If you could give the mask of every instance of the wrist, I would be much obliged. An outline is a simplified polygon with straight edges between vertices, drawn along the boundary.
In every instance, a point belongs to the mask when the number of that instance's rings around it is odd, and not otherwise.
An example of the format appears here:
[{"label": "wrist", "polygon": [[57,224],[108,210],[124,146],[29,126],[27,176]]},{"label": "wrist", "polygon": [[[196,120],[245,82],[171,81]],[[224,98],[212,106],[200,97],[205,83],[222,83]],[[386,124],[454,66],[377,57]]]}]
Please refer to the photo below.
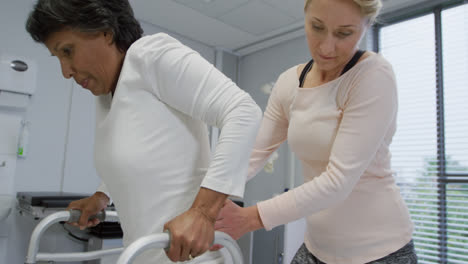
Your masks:
[{"label": "wrist", "polygon": [[247,215],[248,215],[250,231],[253,231],[264,228],[264,226],[261,218],[259,213],[257,205],[255,205],[246,208]]},{"label": "wrist", "polygon": [[200,190],[191,207],[193,209],[197,209],[211,221],[211,219],[216,219],[220,210],[223,206],[226,199],[227,199],[227,195],[223,193],[217,192],[213,190],[202,187]]},{"label": "wrist", "polygon": [[97,199],[107,206],[108,202],[109,204],[110,199],[105,193],[101,192],[96,192],[94,195]]},{"label": "wrist", "polygon": [[203,210],[199,208],[191,208],[191,210],[197,211],[199,213],[204,216],[204,218],[208,220],[208,221],[214,225],[216,221],[216,218],[212,217],[209,215]]}]

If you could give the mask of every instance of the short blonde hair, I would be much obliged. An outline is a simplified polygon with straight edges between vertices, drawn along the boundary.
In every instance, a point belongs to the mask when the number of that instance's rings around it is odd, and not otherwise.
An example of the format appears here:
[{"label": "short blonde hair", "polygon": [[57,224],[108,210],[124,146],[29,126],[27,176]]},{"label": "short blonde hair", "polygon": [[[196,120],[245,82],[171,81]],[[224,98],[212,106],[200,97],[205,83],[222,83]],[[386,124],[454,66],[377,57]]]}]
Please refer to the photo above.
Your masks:
[{"label": "short blonde hair", "polygon": [[[371,24],[375,22],[376,18],[379,14],[382,7],[382,1],[380,0],[353,0],[361,9],[362,14],[369,19],[369,20]],[[303,9],[307,9],[312,0],[305,0],[305,8]]]}]

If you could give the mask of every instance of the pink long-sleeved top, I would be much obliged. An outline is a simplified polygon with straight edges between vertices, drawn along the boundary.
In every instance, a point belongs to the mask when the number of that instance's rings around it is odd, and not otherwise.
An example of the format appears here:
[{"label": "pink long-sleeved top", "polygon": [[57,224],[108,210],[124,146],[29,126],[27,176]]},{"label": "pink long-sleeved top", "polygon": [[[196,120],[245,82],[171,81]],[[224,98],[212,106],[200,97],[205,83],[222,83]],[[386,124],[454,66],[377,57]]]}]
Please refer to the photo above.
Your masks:
[{"label": "pink long-sleeved top", "polygon": [[388,147],[396,130],[397,100],[396,82],[391,65],[380,55],[375,54],[364,59],[340,77],[323,85],[311,88],[299,88],[297,66],[293,67],[281,74],[271,94],[250,161],[249,178],[253,177],[262,167],[266,159],[286,140],[302,164],[305,184],[274,198],[258,203],[258,211],[265,227],[268,231],[276,226],[305,217],[307,225],[305,236],[305,244],[309,251],[322,261],[331,264],[345,264],[364,263],[381,258],[399,249],[411,240],[413,227],[407,208],[395,183],[390,166],[391,155]]}]

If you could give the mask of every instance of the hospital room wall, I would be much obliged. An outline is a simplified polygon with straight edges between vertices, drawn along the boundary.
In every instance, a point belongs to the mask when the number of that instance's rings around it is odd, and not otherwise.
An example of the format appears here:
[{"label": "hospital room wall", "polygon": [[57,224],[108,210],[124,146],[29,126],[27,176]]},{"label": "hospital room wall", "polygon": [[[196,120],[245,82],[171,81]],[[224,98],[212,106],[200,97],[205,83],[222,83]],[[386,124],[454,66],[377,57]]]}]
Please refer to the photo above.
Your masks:
[{"label": "hospital room wall", "polygon": [[[2,44],[0,48],[0,54],[16,55],[36,62],[38,66],[37,83],[36,93],[31,97],[29,106],[25,109],[21,109],[0,107],[0,113],[18,116],[30,121],[29,146],[30,151],[25,159],[18,159],[14,181],[16,191],[67,191],[93,193],[99,181],[93,165],[94,124],[95,120],[94,114],[95,108],[94,98],[91,93],[74,84],[74,80],[67,80],[63,78],[58,61],[55,57],[51,57],[47,49],[42,45],[34,43],[24,28],[25,22],[34,2],[30,0],[17,0],[13,1],[1,0],[0,5],[0,28]],[[31,222],[19,218],[18,214],[11,214],[6,224],[10,225],[8,237],[0,237],[0,245],[7,245],[7,256],[0,255],[0,263],[23,263],[26,249],[32,226]],[[214,48],[202,44],[170,33],[187,45],[196,50],[210,62],[214,64],[215,52]],[[143,22],[142,24],[145,34],[151,34],[165,30]],[[48,240],[52,247],[64,244],[52,237]]]}]

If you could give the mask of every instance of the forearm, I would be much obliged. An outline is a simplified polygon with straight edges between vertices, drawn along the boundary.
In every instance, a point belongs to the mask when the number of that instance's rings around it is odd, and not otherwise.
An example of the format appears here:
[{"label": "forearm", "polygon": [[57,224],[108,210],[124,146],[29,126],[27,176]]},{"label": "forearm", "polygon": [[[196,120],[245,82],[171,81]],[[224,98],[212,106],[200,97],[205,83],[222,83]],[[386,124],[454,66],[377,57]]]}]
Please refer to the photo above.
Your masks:
[{"label": "forearm", "polygon": [[264,117],[261,123],[250,158],[247,179],[248,182],[251,179],[264,167],[267,162],[270,155],[279,148],[282,143],[286,140],[288,127],[286,123],[276,120],[276,121],[266,117]]},{"label": "forearm", "polygon": [[208,218],[213,222],[216,218],[220,210],[223,206],[226,199],[227,199],[228,195],[223,193],[212,190],[207,188],[201,187],[190,209],[195,209],[199,210]]}]

